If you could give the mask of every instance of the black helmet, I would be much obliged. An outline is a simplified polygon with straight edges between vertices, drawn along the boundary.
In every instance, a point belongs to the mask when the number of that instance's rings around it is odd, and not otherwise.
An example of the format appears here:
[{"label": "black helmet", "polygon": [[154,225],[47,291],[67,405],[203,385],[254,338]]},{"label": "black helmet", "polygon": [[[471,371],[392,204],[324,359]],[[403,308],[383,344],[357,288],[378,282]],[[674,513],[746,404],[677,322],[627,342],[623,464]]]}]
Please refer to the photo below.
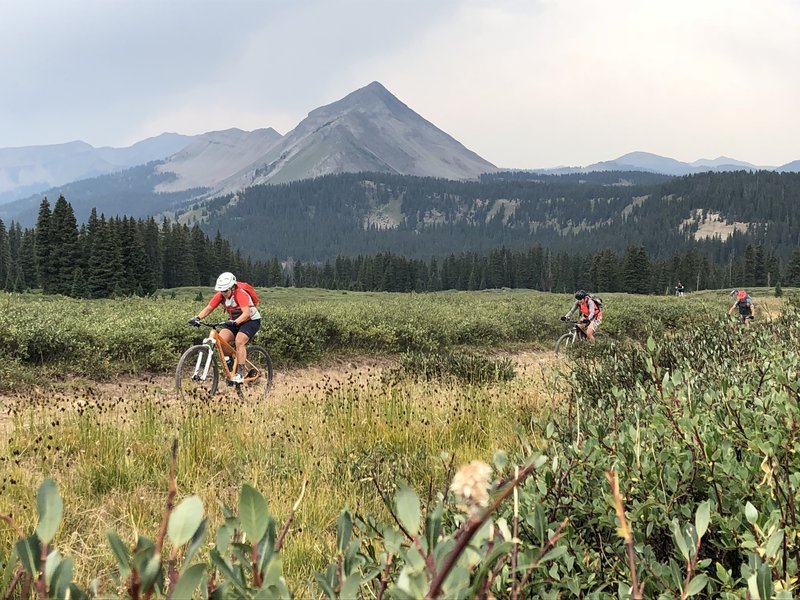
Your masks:
[{"label": "black helmet", "polygon": [[582,290],[578,290],[575,294],[575,299],[577,300],[581,300],[585,298],[588,295],[586,291]]}]

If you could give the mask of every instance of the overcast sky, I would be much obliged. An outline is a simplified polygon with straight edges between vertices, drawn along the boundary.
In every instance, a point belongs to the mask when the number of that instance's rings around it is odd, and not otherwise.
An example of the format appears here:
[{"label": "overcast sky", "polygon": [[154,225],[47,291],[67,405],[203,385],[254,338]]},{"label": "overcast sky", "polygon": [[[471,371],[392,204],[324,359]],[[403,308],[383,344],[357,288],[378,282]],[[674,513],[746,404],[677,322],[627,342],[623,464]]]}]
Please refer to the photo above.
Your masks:
[{"label": "overcast sky", "polygon": [[777,166],[800,158],[800,0],[37,0],[0,0],[0,148],[82,141],[98,146],[122,147],[166,131],[191,134],[234,127],[249,130],[271,126],[284,135],[312,110],[377,80],[412,109],[491,162],[502,167],[530,168],[588,164],[640,149],[687,162],[724,155],[757,164]]}]

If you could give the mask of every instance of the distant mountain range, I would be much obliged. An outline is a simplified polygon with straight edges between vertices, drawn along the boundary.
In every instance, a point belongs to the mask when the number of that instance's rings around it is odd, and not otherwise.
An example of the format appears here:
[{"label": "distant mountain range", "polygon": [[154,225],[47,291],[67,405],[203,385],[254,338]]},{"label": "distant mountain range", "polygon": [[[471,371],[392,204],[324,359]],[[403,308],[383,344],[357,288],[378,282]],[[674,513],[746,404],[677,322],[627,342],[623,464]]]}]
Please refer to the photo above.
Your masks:
[{"label": "distant mountain range", "polygon": [[80,140],[62,144],[9,148],[0,148],[0,204],[45,191],[70,182],[116,172],[170,156],[187,146],[194,137],[165,132],[157,137],[145,139],[127,148],[94,147]]},{"label": "distant mountain range", "polygon": [[[191,136],[169,134],[146,140],[150,153],[142,153],[141,143],[118,152],[127,160],[101,161],[97,158],[110,149],[94,149],[81,141],[72,154],[60,147],[9,148],[0,155],[0,218],[29,222],[43,195],[54,199],[62,193],[73,205],[80,220],[84,219],[93,205],[106,214],[121,212],[134,216],[146,207],[150,212],[160,199],[162,212],[174,208],[175,204],[239,191],[247,187],[264,183],[283,183],[325,175],[366,171],[402,175],[418,175],[460,180],[477,180],[481,174],[496,172],[497,168],[405,105],[378,82],[373,82],[336,102],[314,110],[284,137],[270,127],[250,132],[232,129]],[[128,193],[121,202],[120,187],[155,196],[136,203]],[[30,175],[22,177],[20,171],[22,164]],[[137,163],[132,156],[142,157]],[[23,199],[9,203],[14,197]]]},{"label": "distant mountain range", "polygon": [[[32,224],[43,195],[54,201],[61,193],[72,203],[79,221],[84,221],[92,207],[109,216],[119,214],[140,217],[184,210],[189,203],[235,193],[259,184],[280,184],[334,174],[366,172],[429,177],[453,180],[477,180],[483,174],[496,173],[501,170],[413,111],[376,81],[333,103],[314,110],[284,137],[269,127],[250,132],[232,129],[190,136],[168,133],[141,141],[128,148],[95,148],[81,141],[58,145],[0,149],[0,218],[7,222],[13,219],[25,225]],[[725,157],[688,163],[644,152],[633,152],[615,159],[581,167],[529,170],[547,175],[604,171],[649,172],[673,176],[712,171],[755,170],[800,171],[800,160],[778,167],[759,166]]]},{"label": "distant mountain range", "polygon": [[582,173],[605,171],[643,171],[667,175],[679,176],[711,171],[718,172],[767,170],[779,172],[800,172],[800,159],[778,167],[772,166],[761,166],[723,156],[713,159],[701,159],[688,163],[646,152],[636,151],[624,155],[612,160],[598,162],[582,167],[566,167],[535,169],[530,169],[530,171],[546,174],[559,174]]}]

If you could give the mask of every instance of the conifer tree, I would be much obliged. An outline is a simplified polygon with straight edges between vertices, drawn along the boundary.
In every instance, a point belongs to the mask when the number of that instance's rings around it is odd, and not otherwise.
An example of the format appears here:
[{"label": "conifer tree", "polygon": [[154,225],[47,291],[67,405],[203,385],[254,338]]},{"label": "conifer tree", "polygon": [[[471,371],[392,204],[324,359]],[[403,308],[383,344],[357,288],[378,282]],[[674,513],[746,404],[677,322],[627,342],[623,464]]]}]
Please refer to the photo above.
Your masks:
[{"label": "conifer tree", "polygon": [[45,196],[40,204],[35,231],[36,231],[35,245],[36,263],[36,269],[38,277],[38,284],[45,293],[51,293],[52,289],[54,268],[52,260],[53,249],[51,235],[51,222],[52,214],[49,202]]},{"label": "conifer tree", "polygon": [[756,285],[758,267],[757,265],[758,261],[757,257],[756,248],[752,245],[748,244],[744,256],[744,276],[743,284],[747,287],[752,287]]},{"label": "conifer tree", "polygon": [[619,262],[617,256],[609,250],[603,250],[592,255],[590,260],[589,275],[589,286],[592,291],[600,292],[605,291],[615,291],[620,289],[619,276]]},{"label": "conifer tree", "polygon": [[120,286],[126,295],[133,294],[139,285],[151,293],[155,290],[155,278],[150,266],[143,240],[134,220],[124,217],[121,221],[117,218],[112,225],[112,231],[117,230],[112,234],[120,241],[123,275],[120,279]]},{"label": "conifer tree", "polygon": [[277,286],[282,285],[283,281],[283,277],[282,270],[277,258],[273,258],[269,263],[268,274],[268,279],[265,285],[272,286]]},{"label": "conifer tree", "polygon": [[7,291],[12,291],[14,283],[11,256],[11,249],[8,235],[3,221],[0,218],[0,286]]},{"label": "conifer tree", "polygon": [[569,255],[565,252],[561,252],[556,255],[553,265],[554,278],[553,281],[553,291],[557,293],[573,293],[578,287],[577,278]]},{"label": "conifer tree", "polygon": [[800,286],[800,249],[794,251],[787,265],[786,273],[784,279],[784,283],[789,286],[794,287]]},{"label": "conifer tree", "polygon": [[36,256],[35,231],[32,229],[27,229],[23,231],[18,256],[16,263],[21,279],[21,289],[17,291],[25,291],[33,288],[38,285],[38,279],[36,265]]},{"label": "conifer tree", "polygon": [[112,236],[110,227],[102,214],[97,218],[96,211],[93,211],[87,229],[90,242],[90,255],[88,263],[87,282],[88,293],[90,298],[106,298],[110,296],[114,289],[118,287],[119,280],[122,275],[122,264],[119,245]]},{"label": "conifer tree", "polygon": [[69,295],[74,298],[87,298],[88,296],[86,279],[82,267],[77,267],[74,272],[73,283]]},{"label": "conifer tree", "polygon": [[[195,260],[195,270],[197,274],[197,284],[203,285],[207,285],[211,284],[222,270],[217,271],[216,266],[211,259],[212,255],[209,251],[210,243],[207,237],[197,225],[193,225],[190,233],[192,254]],[[244,280],[252,280],[252,273],[240,275]]]},{"label": "conifer tree", "polygon": [[[162,228],[164,244],[163,243],[164,252],[163,256],[165,287],[195,286],[200,284],[197,262],[192,244],[191,233],[187,226],[178,224],[171,224],[165,220]],[[233,264],[228,270],[236,272]]]},{"label": "conifer tree", "polygon": [[651,267],[649,259],[645,250],[642,246],[631,246],[626,250],[624,262],[624,291],[630,293],[645,294],[650,292]]},{"label": "conifer tree", "polygon": [[441,283],[440,274],[438,266],[438,262],[435,257],[431,257],[428,270],[429,276],[427,287],[427,291],[437,291],[441,289]]},{"label": "conifer tree", "polygon": [[151,290],[145,289],[146,293],[151,293],[160,287],[165,287],[163,269],[163,246],[162,235],[158,225],[154,219],[151,217],[139,224],[139,228],[141,235],[142,243],[145,249],[148,264],[147,271],[152,274],[153,281]]},{"label": "conifer tree", "polygon": [[57,294],[69,295],[73,285],[75,269],[80,261],[80,245],[78,239],[77,222],[72,207],[62,195],[57,200],[53,210],[50,222],[50,239],[51,251],[50,258],[52,270],[50,291]]}]

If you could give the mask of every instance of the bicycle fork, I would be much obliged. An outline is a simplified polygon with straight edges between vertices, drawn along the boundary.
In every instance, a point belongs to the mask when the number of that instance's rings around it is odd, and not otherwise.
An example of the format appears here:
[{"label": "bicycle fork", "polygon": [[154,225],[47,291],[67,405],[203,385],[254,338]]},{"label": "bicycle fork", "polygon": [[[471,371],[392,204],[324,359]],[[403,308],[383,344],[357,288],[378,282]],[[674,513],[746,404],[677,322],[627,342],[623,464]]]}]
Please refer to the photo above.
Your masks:
[{"label": "bicycle fork", "polygon": [[206,353],[202,352],[198,353],[196,362],[192,376],[192,380],[198,380],[205,381],[209,371],[213,357],[213,346],[214,340],[210,338],[206,338],[203,343],[208,348]]}]

